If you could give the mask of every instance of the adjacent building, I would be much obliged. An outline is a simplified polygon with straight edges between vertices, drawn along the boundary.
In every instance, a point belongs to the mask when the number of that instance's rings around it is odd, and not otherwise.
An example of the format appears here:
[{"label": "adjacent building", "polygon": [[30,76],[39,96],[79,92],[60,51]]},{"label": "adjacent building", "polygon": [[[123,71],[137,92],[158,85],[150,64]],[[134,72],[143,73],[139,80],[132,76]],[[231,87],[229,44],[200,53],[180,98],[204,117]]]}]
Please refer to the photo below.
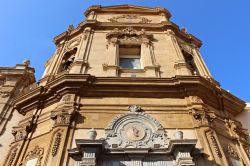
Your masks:
[{"label": "adjacent building", "polygon": [[[177,25],[170,21],[171,15],[168,10],[161,8],[153,8],[130,5],[120,5],[116,6],[91,6],[85,12],[86,19],[74,28],[71,24],[67,30],[53,39],[57,48],[53,56],[46,62],[44,74],[37,87],[31,88],[13,99],[13,115],[20,113],[12,130],[13,138],[7,153],[4,157],[4,165],[43,166],[167,166],[217,165],[226,166],[237,166],[250,165],[250,151],[247,128],[240,121],[235,119],[245,109],[245,102],[221,88],[219,83],[212,77],[199,51],[202,43],[198,38],[188,33],[185,28],[181,29]],[[31,77],[27,84],[32,84],[35,78]],[[8,143],[4,143],[5,148]]]}]

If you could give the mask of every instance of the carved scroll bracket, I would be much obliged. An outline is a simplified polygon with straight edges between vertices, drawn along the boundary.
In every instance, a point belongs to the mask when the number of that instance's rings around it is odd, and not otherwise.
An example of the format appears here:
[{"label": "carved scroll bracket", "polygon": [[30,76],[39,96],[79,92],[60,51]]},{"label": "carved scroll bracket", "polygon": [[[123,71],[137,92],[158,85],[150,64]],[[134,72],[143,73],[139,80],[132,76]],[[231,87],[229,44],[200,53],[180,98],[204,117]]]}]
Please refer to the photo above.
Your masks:
[{"label": "carved scroll bracket", "polygon": [[59,126],[69,126],[73,118],[75,113],[74,109],[70,109],[72,110],[69,110],[65,111],[67,110],[56,111],[52,111],[51,114],[51,119],[55,120],[54,121],[54,127]]},{"label": "carved scroll bracket", "polygon": [[13,127],[12,134],[14,137],[16,142],[17,141],[24,140],[32,130],[35,126],[36,125],[31,122],[33,121],[29,121],[17,127]]},{"label": "carved scroll bracket", "polygon": [[248,142],[249,134],[247,130],[248,129],[244,129],[239,126],[238,126],[236,122],[230,119],[225,119],[225,124],[228,129],[230,134],[233,139],[239,140],[244,142]]},{"label": "carved scroll bracket", "polygon": [[211,126],[211,125],[215,118],[215,114],[211,112],[207,112],[206,109],[200,110],[196,109],[192,109],[188,112],[192,115],[196,122],[197,122],[198,126]]}]

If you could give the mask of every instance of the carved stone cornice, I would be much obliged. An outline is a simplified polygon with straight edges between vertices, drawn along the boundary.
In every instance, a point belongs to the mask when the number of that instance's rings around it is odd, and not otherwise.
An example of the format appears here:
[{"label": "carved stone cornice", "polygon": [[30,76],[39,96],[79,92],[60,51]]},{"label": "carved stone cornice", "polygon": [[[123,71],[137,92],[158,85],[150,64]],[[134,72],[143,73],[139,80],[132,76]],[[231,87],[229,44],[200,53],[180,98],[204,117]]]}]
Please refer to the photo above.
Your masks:
[{"label": "carved stone cornice", "polygon": [[[68,74],[64,73],[59,75],[49,82],[43,87],[38,87],[31,91],[27,94],[22,95],[15,99],[14,103],[16,108],[20,113],[24,114],[33,108],[36,108],[39,101],[43,98],[47,98],[50,100],[45,100],[44,103],[50,102],[50,104],[58,102],[58,100],[54,95],[56,91],[58,95],[59,94],[71,93],[75,94],[76,93],[80,95],[109,95],[129,96],[130,94],[134,97],[135,95],[140,96],[142,95],[153,96],[156,92],[159,97],[180,97],[187,96],[187,94],[192,94],[192,96],[202,96],[203,102],[210,106],[215,108],[219,108],[218,98],[223,98],[224,109],[229,111],[234,115],[239,114],[245,107],[245,102],[241,100],[229,93],[222,91],[222,96],[218,96],[218,94],[213,92],[218,91],[218,88],[209,81],[202,77],[198,76],[178,76],[171,78],[144,78],[106,77],[96,77],[86,74]],[[128,93],[124,93],[124,86],[129,87],[126,91]],[[137,89],[136,93],[132,88]],[[87,89],[83,88],[87,86]],[[46,91],[44,89],[50,89]],[[206,95],[203,93],[206,92]],[[102,93],[105,91],[106,93]]]}]

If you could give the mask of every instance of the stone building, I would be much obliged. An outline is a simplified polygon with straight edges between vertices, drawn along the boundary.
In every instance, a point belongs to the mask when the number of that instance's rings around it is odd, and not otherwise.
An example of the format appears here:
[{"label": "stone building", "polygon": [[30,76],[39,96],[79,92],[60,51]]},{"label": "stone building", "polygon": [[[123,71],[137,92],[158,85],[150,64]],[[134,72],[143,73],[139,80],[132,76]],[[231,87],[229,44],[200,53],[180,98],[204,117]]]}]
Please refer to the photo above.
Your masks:
[{"label": "stone building", "polygon": [[117,6],[91,6],[85,12],[86,19],[76,27],[70,25],[68,30],[53,38],[57,48],[54,54],[45,64],[45,72],[37,87],[21,95],[13,100],[15,110],[23,116],[12,132],[14,138],[4,159],[4,165],[42,166],[95,166],[177,166],[208,165],[236,166],[250,165],[250,153],[247,130],[234,118],[244,110],[245,102],[221,88],[219,83],[212,77],[200,54],[199,49],[202,44],[200,40],[170,21],[171,14],[165,8],[152,8],[129,5],[121,5]]},{"label": "stone building", "polygon": [[34,69],[29,67],[30,62],[27,60],[22,64],[18,64],[14,67],[0,67],[0,153],[1,155],[0,160],[0,164],[2,163],[3,166],[4,156],[8,154],[7,153],[9,149],[9,145],[10,145],[13,139],[13,135],[11,133],[14,126],[18,125],[18,122],[23,119],[23,116],[16,111],[14,111],[14,99],[20,94],[24,93],[35,85]]}]

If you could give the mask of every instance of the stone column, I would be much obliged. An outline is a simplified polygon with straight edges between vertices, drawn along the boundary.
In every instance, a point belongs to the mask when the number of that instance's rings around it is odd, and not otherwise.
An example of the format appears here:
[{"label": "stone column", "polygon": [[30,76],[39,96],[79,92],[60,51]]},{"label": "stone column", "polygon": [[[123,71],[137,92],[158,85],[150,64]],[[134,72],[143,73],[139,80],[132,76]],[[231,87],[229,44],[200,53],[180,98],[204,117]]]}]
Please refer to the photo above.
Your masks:
[{"label": "stone column", "polygon": [[150,43],[149,39],[146,38],[142,38],[143,42],[141,46],[141,57],[142,65],[144,68],[146,72],[146,76],[149,77],[155,77],[156,75],[156,66],[154,65],[152,56],[150,48],[151,43]]},{"label": "stone column", "polygon": [[212,77],[206,65],[201,57],[201,56],[198,50],[193,46],[192,50],[194,57],[193,55],[195,63],[199,69],[200,74],[203,76],[211,78]]},{"label": "stone column", "polygon": [[90,45],[91,41],[90,43],[92,37],[92,33],[90,32],[94,31],[89,27],[86,27],[83,32],[79,48],[75,57],[74,64],[73,62],[72,66],[70,70],[70,73],[84,73],[85,70],[88,65],[87,56]]},{"label": "stone column", "polygon": [[118,56],[119,48],[118,39],[116,38],[111,38],[109,43],[107,45],[107,52],[106,50],[107,56],[107,63],[105,63],[103,64],[103,68],[106,72],[106,76],[118,76]]}]

